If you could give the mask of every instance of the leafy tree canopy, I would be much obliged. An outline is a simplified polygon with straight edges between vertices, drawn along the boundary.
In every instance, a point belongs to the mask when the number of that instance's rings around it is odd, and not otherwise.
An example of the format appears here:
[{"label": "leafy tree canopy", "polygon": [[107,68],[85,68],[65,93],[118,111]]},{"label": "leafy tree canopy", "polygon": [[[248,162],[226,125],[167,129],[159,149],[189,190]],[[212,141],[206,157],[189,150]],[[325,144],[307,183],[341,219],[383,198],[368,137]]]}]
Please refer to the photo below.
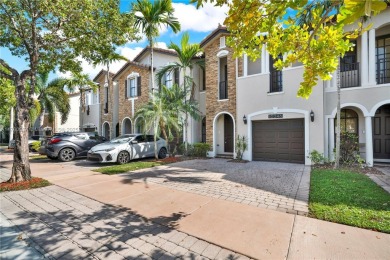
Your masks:
[{"label": "leafy tree canopy", "polygon": [[[361,22],[354,31],[344,31],[345,25],[357,22],[361,17],[374,15],[387,8],[387,1],[369,0],[349,0],[319,1],[298,0],[290,1],[244,0],[209,0],[209,2],[219,5],[225,4],[229,6],[229,11],[224,23],[231,34],[226,43],[234,50],[235,56],[240,56],[245,53],[253,60],[261,56],[261,46],[265,43],[270,54],[276,59],[281,53],[284,58],[276,60],[275,67],[279,70],[295,62],[303,62],[304,70],[303,80],[298,91],[298,96],[308,98],[312,92],[312,88],[317,84],[318,79],[329,80],[333,72],[337,69],[339,57],[352,48],[351,38],[356,38],[365,28]],[[200,6],[208,0],[192,0]],[[310,19],[304,19],[310,13]]]},{"label": "leafy tree canopy", "polygon": [[135,30],[133,26],[133,14],[123,14],[119,12],[119,0],[63,0],[59,1],[45,0],[1,0],[0,5],[0,46],[8,48],[14,56],[25,57],[31,69],[44,72],[53,70],[57,65],[60,71],[81,72],[80,62],[77,58],[82,57],[91,62],[95,62],[105,58],[115,51],[116,46],[125,44],[127,42],[135,39]]}]

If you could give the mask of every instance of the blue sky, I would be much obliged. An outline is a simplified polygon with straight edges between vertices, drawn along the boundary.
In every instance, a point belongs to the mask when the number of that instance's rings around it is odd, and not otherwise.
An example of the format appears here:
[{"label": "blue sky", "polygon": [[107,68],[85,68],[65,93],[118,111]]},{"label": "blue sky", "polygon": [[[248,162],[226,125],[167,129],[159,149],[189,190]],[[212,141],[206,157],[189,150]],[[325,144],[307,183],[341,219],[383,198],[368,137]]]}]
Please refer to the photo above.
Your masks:
[{"label": "blue sky", "polygon": [[[180,33],[176,34],[170,30],[162,29],[160,35],[157,39],[157,46],[160,47],[165,48],[171,41],[177,43],[180,41],[183,32],[188,31],[190,34],[190,42],[199,42],[205,37],[214,29],[218,26],[218,22],[222,24],[228,8],[215,7],[211,4],[207,4],[202,8],[196,10],[195,5],[190,5],[188,0],[173,0],[173,6],[175,9],[175,15],[181,24],[182,30]],[[141,40],[142,41],[127,44],[118,48],[118,52],[129,59],[134,58],[147,44],[146,38]],[[8,49],[4,48],[0,48],[0,57],[9,63],[13,67],[20,71],[28,68],[26,63],[23,58],[19,58],[12,55]],[[92,79],[101,68],[102,67],[94,67],[83,60],[82,64],[84,72],[89,74]],[[120,7],[121,12],[127,12],[131,9],[131,4],[135,0],[121,0]],[[119,62],[118,64],[113,64],[112,69],[115,73],[124,63]],[[53,78],[56,76],[64,76],[62,73],[52,72],[49,78]]]}]

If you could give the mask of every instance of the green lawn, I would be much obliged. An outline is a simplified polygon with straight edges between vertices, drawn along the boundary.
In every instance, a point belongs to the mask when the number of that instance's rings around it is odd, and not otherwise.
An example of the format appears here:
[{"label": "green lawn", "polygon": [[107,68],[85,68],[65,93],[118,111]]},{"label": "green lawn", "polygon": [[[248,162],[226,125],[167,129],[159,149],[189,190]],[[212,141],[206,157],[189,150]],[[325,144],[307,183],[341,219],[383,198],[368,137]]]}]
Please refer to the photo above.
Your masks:
[{"label": "green lawn", "polygon": [[112,175],[114,174],[123,173],[131,171],[154,167],[157,166],[165,164],[163,162],[147,161],[133,161],[127,164],[102,167],[94,170],[92,171],[100,172],[104,174]]},{"label": "green lawn", "polygon": [[359,173],[343,170],[317,169],[313,169],[311,175],[311,181],[309,205],[310,215],[316,218],[338,223],[390,233],[390,194],[385,191],[365,175]]},{"label": "green lawn", "polygon": [[30,155],[30,160],[39,160],[48,159],[46,155],[32,155],[31,157]]}]

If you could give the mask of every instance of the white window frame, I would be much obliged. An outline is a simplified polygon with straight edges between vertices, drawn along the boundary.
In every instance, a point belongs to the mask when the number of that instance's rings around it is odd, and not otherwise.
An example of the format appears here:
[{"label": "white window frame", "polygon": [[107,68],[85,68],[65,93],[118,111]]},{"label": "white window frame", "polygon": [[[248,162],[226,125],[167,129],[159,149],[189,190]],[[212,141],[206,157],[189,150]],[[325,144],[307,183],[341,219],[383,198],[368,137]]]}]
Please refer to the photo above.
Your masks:
[{"label": "white window frame", "polygon": [[[174,71],[169,71],[171,72],[167,72],[164,77],[164,84],[167,88],[171,88],[173,86],[174,82]],[[169,78],[170,85],[167,84],[168,80]]]},{"label": "white window frame", "polygon": [[[127,76],[127,95],[128,99],[133,99],[138,97],[138,82],[139,73],[133,72]],[[132,80],[134,83],[134,95],[131,95],[131,84]]]},{"label": "white window frame", "polygon": [[226,46],[226,38],[227,37],[224,36],[220,37],[220,47],[218,48],[222,49],[220,48],[225,48]]}]

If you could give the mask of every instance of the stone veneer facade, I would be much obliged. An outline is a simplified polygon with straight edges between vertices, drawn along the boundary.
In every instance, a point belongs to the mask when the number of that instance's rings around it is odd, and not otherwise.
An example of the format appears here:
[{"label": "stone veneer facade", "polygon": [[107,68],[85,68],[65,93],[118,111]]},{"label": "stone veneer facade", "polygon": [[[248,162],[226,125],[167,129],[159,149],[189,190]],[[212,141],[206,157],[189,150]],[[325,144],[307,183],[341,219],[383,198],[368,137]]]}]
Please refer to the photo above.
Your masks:
[{"label": "stone veneer facade", "polygon": [[[150,67],[146,66],[134,64],[129,64],[125,69],[115,76],[115,80],[119,87],[119,104],[118,117],[120,134],[122,134],[122,123],[123,119],[127,117],[131,119],[132,123],[132,131],[134,131],[135,118],[132,113],[132,99],[134,99],[134,113],[136,113],[139,108],[148,102],[149,96]],[[127,78],[132,72],[138,73],[141,78],[141,95],[137,97],[133,98],[125,98],[125,81]]]},{"label": "stone veneer facade", "polygon": [[[203,46],[205,55],[206,86],[206,142],[213,146],[213,122],[216,115],[221,112],[228,112],[233,115],[233,120],[236,121],[236,62],[230,47],[220,48],[220,38],[227,35],[225,34],[218,34],[213,39]],[[218,101],[219,90],[219,82],[218,78],[219,76],[219,59],[216,54],[222,50],[226,50],[229,52],[227,56],[228,84],[228,100]]]}]

